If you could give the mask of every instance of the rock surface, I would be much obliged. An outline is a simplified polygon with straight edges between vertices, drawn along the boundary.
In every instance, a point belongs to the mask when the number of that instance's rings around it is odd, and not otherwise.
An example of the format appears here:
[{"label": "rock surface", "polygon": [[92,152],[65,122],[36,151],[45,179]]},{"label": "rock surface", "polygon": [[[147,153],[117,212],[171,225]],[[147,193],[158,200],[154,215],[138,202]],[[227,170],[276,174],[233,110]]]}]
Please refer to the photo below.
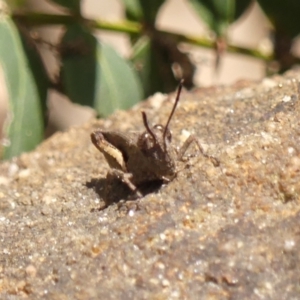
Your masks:
[{"label": "rock surface", "polygon": [[146,110],[151,123],[165,123],[175,97],[158,95],[127,112],[119,112],[106,120],[95,121],[80,128],[75,128],[66,133],[58,133],[46,141],[34,151],[0,165],[0,299],[242,299],[299,299],[300,255],[300,130],[299,73],[290,72],[281,77],[268,78],[259,83],[241,82],[229,87],[216,87],[188,92],[184,91],[171,126],[174,142],[180,146],[189,134],[197,135],[206,152],[218,158],[221,164],[215,167],[210,160],[197,154],[197,149],[191,148],[189,156],[174,181],[135,201],[118,201],[105,207],[103,192],[108,165],[90,141],[89,133],[97,127],[127,132],[143,130],[140,109]]}]

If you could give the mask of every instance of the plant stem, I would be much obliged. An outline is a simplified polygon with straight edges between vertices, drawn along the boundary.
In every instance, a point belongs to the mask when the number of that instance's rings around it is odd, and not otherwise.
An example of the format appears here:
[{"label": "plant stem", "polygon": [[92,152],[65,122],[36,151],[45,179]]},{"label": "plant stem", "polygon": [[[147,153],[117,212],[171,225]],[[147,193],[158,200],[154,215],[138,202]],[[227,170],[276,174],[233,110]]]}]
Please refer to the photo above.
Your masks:
[{"label": "plant stem", "polygon": [[[17,13],[13,15],[13,19],[17,20],[30,26],[62,25],[69,25],[78,22],[88,25],[94,29],[111,31],[115,32],[131,34],[142,34],[143,28],[141,23],[129,21],[115,22],[114,23],[101,20],[91,20],[80,17],[82,16],[73,15],[49,14],[34,12],[27,12],[25,13]],[[159,30],[157,31],[161,33],[171,35],[178,41],[210,49],[214,49],[215,47],[214,41],[209,39],[197,36],[180,34]],[[252,49],[240,47],[231,44],[227,44],[226,50],[231,53],[237,53],[261,59],[265,61],[270,61],[274,58],[272,55],[266,54],[256,49]]]}]

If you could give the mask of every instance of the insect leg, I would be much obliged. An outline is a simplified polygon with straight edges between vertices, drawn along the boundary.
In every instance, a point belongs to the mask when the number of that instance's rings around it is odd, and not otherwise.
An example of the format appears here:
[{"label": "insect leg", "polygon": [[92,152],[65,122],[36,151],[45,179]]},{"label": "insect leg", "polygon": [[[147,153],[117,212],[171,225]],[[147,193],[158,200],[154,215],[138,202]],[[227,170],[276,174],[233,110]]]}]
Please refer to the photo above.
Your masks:
[{"label": "insect leg", "polygon": [[143,196],[136,186],[132,183],[131,178],[132,180],[132,174],[128,173],[124,173],[123,171],[116,169],[112,169],[110,172],[114,177],[119,179],[128,186],[130,190],[131,190],[140,198]]},{"label": "insect leg", "polygon": [[215,166],[219,166],[220,164],[219,160],[216,158],[205,153],[204,150],[199,141],[194,135],[190,135],[181,147],[178,153],[178,160],[182,160],[183,157],[185,153],[192,143],[194,142],[203,156],[210,159],[214,165]]}]

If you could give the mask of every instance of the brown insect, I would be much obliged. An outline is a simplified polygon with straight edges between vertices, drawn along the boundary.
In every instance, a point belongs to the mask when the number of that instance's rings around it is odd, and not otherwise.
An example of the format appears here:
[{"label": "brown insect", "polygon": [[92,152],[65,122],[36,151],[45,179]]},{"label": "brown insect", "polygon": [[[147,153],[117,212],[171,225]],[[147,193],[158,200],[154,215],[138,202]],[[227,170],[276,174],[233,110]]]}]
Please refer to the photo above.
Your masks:
[{"label": "brown insect", "polygon": [[107,185],[113,179],[118,179],[125,183],[138,197],[143,197],[138,187],[142,184],[149,182],[160,180],[164,182],[170,182],[176,175],[178,171],[177,162],[181,160],[190,145],[194,142],[203,156],[211,159],[215,166],[219,164],[217,159],[204,153],[202,146],[194,135],[190,135],[178,151],[172,144],[172,135],[169,129],[169,125],[178,103],[183,84],[183,79],[180,83],[174,105],[165,126],[158,124],[150,127],[146,113],[142,110],[142,117],[145,131],[134,140],[123,133],[112,131],[107,131],[97,130],[91,133],[91,141],[99,151],[103,154],[111,169],[107,175]]}]

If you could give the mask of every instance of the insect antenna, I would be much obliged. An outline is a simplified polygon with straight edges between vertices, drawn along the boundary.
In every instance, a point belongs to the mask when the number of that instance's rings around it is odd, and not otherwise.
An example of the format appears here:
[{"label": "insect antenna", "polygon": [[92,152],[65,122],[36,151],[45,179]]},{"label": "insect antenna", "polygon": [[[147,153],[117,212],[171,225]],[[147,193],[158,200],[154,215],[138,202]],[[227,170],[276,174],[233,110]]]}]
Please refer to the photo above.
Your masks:
[{"label": "insect antenna", "polygon": [[153,142],[156,144],[157,142],[155,134],[154,134],[150,128],[150,126],[149,126],[146,113],[143,110],[142,112],[142,116],[144,125],[147,131],[151,136],[153,138]]},{"label": "insect antenna", "polygon": [[166,136],[169,124],[174,114],[176,108],[179,101],[182,88],[183,87],[184,79],[181,79],[180,83],[179,84],[177,93],[174,105],[173,106],[172,110],[170,114],[167,122],[165,126],[163,134],[164,149],[166,152]]}]

